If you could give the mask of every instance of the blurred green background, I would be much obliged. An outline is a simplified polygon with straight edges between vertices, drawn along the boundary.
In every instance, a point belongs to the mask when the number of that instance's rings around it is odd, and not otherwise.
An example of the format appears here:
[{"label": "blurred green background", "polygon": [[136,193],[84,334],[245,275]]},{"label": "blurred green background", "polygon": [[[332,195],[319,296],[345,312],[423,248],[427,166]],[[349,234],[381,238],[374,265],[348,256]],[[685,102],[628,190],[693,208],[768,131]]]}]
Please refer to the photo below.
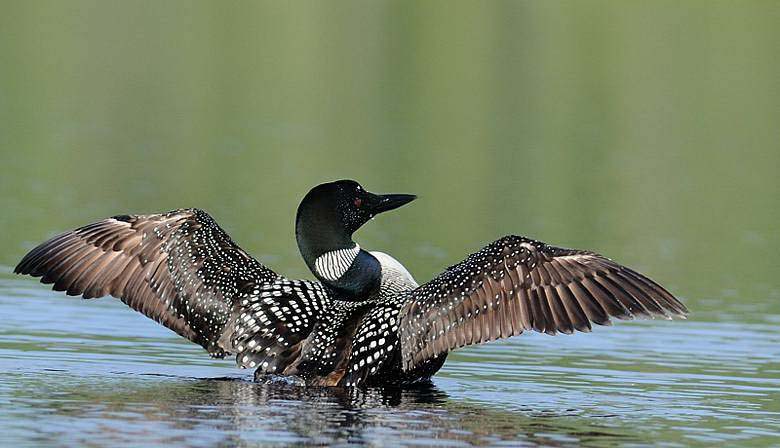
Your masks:
[{"label": "blurred green background", "polygon": [[780,196],[780,2],[768,1],[304,2],[0,1],[0,264],[11,266],[34,244],[55,233],[110,215],[196,206],[208,210],[242,246],[278,271],[294,277],[309,276],[293,242],[293,222],[298,201],[315,183],[352,177],[373,191],[417,193],[421,198],[410,206],[376,220],[357,236],[362,246],[393,253],[423,281],[503,233],[523,234],[557,244],[594,249],[646,272],[680,295],[694,311],[693,318],[754,320],[780,311],[779,246]]}]

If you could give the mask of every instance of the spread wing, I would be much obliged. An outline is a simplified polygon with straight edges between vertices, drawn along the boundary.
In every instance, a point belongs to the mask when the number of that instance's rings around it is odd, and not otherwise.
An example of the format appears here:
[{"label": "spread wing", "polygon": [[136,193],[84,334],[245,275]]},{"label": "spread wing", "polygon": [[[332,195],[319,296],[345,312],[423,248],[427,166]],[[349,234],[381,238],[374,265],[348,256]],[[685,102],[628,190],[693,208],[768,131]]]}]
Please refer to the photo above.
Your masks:
[{"label": "spread wing", "polygon": [[684,317],[687,311],[684,305],[657,283],[639,273],[592,252],[553,247],[541,242],[517,236],[508,236],[494,242],[410,293],[409,301],[401,312],[400,331],[403,367],[408,370],[437,355],[459,347],[518,335],[527,329],[550,334],[591,331],[591,323],[608,326],[611,317],[626,319],[637,317]]},{"label": "spread wing", "polygon": [[131,307],[208,350],[214,356],[224,356],[225,351],[217,344],[233,309],[233,300],[244,287],[274,280],[278,276],[238,247],[206,212],[196,209],[183,209],[161,214],[115,216],[57,236],[38,246],[25,256],[14,272],[40,277],[42,283],[55,285],[52,289],[90,298],[113,295]]}]

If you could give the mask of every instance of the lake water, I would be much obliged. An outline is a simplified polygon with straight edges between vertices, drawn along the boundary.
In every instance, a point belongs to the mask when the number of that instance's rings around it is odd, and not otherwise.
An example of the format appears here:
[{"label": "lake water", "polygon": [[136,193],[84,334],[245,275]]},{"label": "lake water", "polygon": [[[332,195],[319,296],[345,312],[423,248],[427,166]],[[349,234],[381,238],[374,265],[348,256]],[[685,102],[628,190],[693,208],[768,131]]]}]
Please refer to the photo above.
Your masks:
[{"label": "lake water", "polygon": [[767,316],[764,323],[690,321],[626,323],[574,336],[530,335],[453,353],[431,388],[404,391],[384,390],[349,391],[252,384],[250,371],[237,371],[231,361],[210,360],[201,350],[112,300],[89,303],[52,294],[29,281],[4,275],[0,288],[0,315],[4,316],[0,347],[0,393],[2,437],[9,447],[23,443],[105,446],[207,446],[304,443],[328,445],[366,444],[461,445],[626,446],[649,443],[670,446],[728,444],[772,445],[780,441],[780,316]]},{"label": "lake water", "polygon": [[[236,3],[7,1],[0,22],[0,446],[243,446],[300,444],[576,446],[780,446],[780,131],[780,26],[780,2],[452,2]],[[372,191],[419,194],[420,200],[370,223],[355,236],[362,247],[392,253],[422,282],[503,234],[524,234],[553,244],[596,250],[663,283],[691,309],[690,320],[621,322],[571,337],[532,334],[454,352],[428,389],[347,391],[252,384],[250,372],[236,369],[231,360],[211,360],[202,350],[111,299],[78,301],[11,272],[24,253],[51,235],[107,216],[196,206],[208,210],[242,247],[278,272],[293,278],[310,277],[294,246],[293,221],[298,201],[312,185],[338,178],[356,178]]]}]

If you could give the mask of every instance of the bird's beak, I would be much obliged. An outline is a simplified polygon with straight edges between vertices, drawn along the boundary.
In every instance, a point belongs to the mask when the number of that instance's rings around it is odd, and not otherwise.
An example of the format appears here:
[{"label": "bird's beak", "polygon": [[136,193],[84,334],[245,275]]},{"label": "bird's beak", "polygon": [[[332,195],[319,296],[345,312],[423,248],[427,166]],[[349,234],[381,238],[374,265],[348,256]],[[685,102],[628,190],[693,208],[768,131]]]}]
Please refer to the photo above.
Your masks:
[{"label": "bird's beak", "polygon": [[375,195],[375,200],[371,201],[370,208],[370,212],[374,215],[401,207],[417,198],[417,196],[408,194],[387,194],[385,195]]}]

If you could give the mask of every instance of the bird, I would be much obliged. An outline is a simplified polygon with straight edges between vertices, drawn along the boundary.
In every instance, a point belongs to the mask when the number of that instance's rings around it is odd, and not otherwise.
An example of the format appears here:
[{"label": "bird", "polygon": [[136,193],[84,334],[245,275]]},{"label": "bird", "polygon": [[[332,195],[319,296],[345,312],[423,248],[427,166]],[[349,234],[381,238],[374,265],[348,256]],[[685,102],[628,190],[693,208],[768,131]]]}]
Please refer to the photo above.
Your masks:
[{"label": "bird", "polygon": [[303,386],[366,387],[409,386],[430,382],[452,350],[536,331],[551,335],[591,331],[593,325],[611,325],[611,319],[655,318],[685,318],[689,310],[663,286],[644,275],[594,252],[553,246],[528,237],[509,235],[499,238],[420,286],[400,262],[384,252],[364,250],[352,237],[356,231],[379,214],[399,208],[417,198],[411,194],[374,194],[352,179],[318,184],[304,196],[296,212],[295,235],[300,254],[316,280],[292,280],[277,273],[241,249],[207,212],[193,207],[155,214],[116,215],[55,236],[31,250],[17,265],[14,272],[37,277],[56,291],[89,299],[110,295],[203,348],[213,357],[235,356],[238,367],[254,369],[255,381],[286,377]]}]

